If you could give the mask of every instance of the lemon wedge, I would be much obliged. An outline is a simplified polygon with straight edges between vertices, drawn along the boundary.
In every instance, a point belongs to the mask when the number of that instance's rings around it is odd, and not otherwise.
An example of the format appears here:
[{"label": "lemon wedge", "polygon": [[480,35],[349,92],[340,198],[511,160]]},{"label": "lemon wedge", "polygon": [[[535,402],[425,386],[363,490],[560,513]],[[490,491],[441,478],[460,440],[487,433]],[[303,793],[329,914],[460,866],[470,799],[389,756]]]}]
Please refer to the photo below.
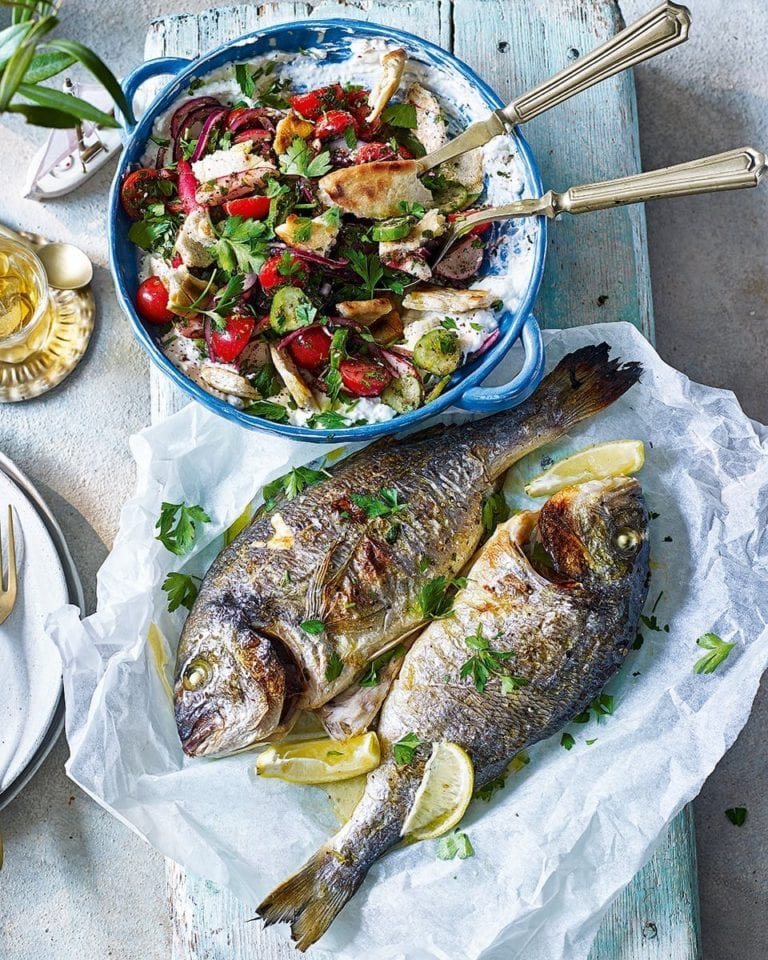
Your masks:
[{"label": "lemon wedge", "polygon": [[526,485],[525,492],[529,497],[549,497],[568,486],[594,480],[599,480],[614,476],[627,476],[635,473],[641,469],[644,463],[644,445],[642,441],[628,439],[605,443],[587,448],[557,462]]},{"label": "lemon wedge", "polygon": [[440,836],[454,828],[464,815],[473,794],[474,773],[471,759],[461,747],[451,742],[439,742],[434,744],[432,753],[426,765],[422,781],[417,791],[412,805],[401,831],[401,836],[409,835],[410,839],[419,840],[433,839]]},{"label": "lemon wedge", "polygon": [[255,771],[261,777],[279,779],[290,782],[304,784],[318,784],[344,780],[368,773],[380,764],[380,749],[376,732],[369,732],[345,741],[337,741],[329,738],[290,744],[278,744],[267,749],[258,757]]}]

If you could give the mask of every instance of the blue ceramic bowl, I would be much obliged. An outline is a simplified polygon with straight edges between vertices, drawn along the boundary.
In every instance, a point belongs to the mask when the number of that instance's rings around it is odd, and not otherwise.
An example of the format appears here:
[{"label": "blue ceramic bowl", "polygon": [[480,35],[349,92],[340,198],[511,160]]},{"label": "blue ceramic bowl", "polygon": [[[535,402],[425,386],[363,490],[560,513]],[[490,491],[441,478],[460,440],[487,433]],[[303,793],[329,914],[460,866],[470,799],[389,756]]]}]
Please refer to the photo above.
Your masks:
[{"label": "blue ceramic bowl", "polygon": [[[135,126],[126,127],[126,142],[110,194],[109,231],[110,258],[118,296],[137,338],[155,364],[183,390],[214,413],[243,426],[314,442],[367,441],[407,429],[453,405],[472,411],[494,411],[513,406],[529,396],[542,377],[544,361],[540,331],[531,311],[539,288],[545,260],[546,222],[541,217],[534,226],[535,247],[526,288],[517,309],[504,311],[500,318],[501,336],[485,354],[456,371],[444,392],[428,405],[385,422],[333,430],[316,429],[276,423],[246,414],[194,384],[162,353],[154,331],[145,326],[134,308],[134,295],[138,285],[137,250],[127,237],[130,222],[119,202],[120,185],[126,173],[140,164],[154,123],[188,87],[190,82],[230,63],[254,60],[278,53],[324,48],[327,63],[348,59],[351,39],[376,38],[402,43],[411,58],[467,81],[491,111],[504,105],[497,95],[464,63],[437,46],[411,34],[360,21],[339,19],[298,21],[268,28],[237,39],[194,61],[178,58],[162,58],[142,64],[123,83],[129,101],[144,81],[164,74],[173,77],[156,97]],[[492,387],[479,386],[519,338],[526,352],[523,367],[509,383]],[[512,137],[524,173],[525,195],[539,196],[542,188],[537,166],[525,139],[516,131]],[[511,236],[516,228],[509,223],[496,229]]]}]

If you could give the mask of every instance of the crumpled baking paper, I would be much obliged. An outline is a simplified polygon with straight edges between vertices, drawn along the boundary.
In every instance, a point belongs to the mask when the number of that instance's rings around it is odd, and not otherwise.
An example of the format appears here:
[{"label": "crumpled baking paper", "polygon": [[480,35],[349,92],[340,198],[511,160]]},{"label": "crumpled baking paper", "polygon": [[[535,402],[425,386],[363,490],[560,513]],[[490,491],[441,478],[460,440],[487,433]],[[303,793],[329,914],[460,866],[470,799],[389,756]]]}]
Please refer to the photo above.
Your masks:
[{"label": "crumpled baking paper", "polygon": [[[615,715],[566,727],[577,742],[569,752],[561,747],[559,735],[529,750],[530,760],[490,802],[475,800],[463,822],[476,854],[466,861],[439,861],[434,841],[395,850],[374,866],[364,885],[309,956],[353,960],[515,958],[530,960],[584,960],[608,903],[649,858],[670,819],[694,796],[746,721],[768,656],[768,431],[745,417],[732,393],[696,385],[662,361],[630,324],[611,324],[546,333],[549,365],[580,345],[608,340],[615,355],[644,362],[643,380],[608,411],[578,428],[558,446],[534,454],[508,477],[506,491],[517,506],[522,479],[541,470],[542,459],[610,439],[641,438],[646,442],[646,464],[640,474],[652,519],[652,576],[647,613],[657,619],[641,629],[644,641],[606,688],[615,700]],[[223,533],[270,479],[331,449],[241,430],[194,405],[131,439],[138,470],[137,494],[125,505],[115,546],[98,575],[98,612],[81,622],[73,606],[52,615],[48,628],[63,657],[71,778],[163,853],[253,905],[308,858],[337,826],[322,789],[255,779],[253,752],[217,761],[184,758],[177,737],[169,693],[176,642],[186,611],[168,615],[161,584],[169,569],[202,574],[221,547]],[[201,503],[211,515],[192,554],[182,562],[153,538],[161,501]],[[737,647],[712,675],[694,675],[693,664],[704,652],[695,639],[710,630]],[[491,379],[502,383],[520,363],[514,352]],[[159,645],[147,642],[153,622],[162,634]]]}]

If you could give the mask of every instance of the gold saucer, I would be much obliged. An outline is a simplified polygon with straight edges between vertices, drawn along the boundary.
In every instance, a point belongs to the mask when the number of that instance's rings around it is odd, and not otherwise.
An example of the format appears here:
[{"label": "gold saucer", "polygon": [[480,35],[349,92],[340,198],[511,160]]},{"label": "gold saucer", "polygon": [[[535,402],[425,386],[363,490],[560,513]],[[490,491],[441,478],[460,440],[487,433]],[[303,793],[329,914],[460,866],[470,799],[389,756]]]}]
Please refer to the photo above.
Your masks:
[{"label": "gold saucer", "polygon": [[[90,286],[77,290],[50,289],[49,307],[47,316],[26,342],[5,350],[0,349],[0,402],[15,402],[37,397],[59,385],[75,368],[85,353],[94,327],[95,303]],[[25,234],[35,244],[46,242],[44,238]]]}]

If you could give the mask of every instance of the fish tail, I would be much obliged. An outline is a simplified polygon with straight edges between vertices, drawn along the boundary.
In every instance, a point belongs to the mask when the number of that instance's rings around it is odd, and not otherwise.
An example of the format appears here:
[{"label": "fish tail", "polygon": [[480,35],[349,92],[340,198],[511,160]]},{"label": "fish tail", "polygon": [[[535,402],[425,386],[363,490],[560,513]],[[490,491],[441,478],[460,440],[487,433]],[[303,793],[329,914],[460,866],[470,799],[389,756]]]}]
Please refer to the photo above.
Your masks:
[{"label": "fish tail", "polygon": [[304,951],[323,935],[338,914],[360,886],[368,870],[368,864],[354,863],[341,856],[338,850],[326,844],[297,872],[273,891],[257,908],[256,912],[263,920],[266,926],[280,922],[290,923],[292,937],[298,950]]},{"label": "fish tail", "polygon": [[612,404],[640,379],[643,368],[639,362],[622,363],[619,358],[609,359],[610,347],[606,342],[595,345],[586,346],[566,355],[543,381],[530,400],[549,407],[554,415],[559,428],[565,431],[580,421],[590,417]]}]

